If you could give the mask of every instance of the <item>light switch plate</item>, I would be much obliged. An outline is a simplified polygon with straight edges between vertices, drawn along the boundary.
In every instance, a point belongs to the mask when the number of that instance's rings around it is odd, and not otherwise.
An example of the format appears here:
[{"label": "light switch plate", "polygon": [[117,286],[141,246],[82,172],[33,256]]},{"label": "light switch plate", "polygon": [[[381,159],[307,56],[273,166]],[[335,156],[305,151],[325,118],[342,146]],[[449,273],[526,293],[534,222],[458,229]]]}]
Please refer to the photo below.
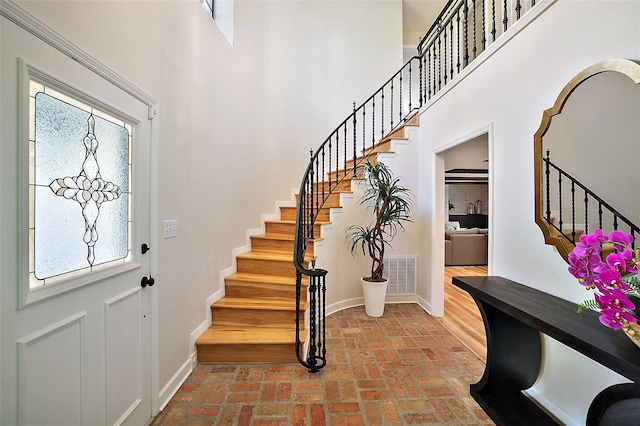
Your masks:
[{"label": "light switch plate", "polygon": [[164,239],[177,237],[177,220],[165,220],[164,222],[164,226],[163,237]]}]

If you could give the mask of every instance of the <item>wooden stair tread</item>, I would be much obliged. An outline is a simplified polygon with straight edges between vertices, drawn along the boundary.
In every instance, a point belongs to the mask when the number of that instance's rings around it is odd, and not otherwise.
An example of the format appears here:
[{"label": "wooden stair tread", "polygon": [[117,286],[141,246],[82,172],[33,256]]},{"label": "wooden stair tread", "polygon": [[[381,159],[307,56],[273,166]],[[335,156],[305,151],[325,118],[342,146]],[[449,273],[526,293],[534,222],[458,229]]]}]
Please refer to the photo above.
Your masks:
[{"label": "wooden stair tread", "polygon": [[[225,327],[217,327],[213,326],[206,330],[196,341],[196,345],[234,344],[244,344],[248,343],[267,344],[295,343],[295,328],[270,328],[248,329],[237,329]],[[306,339],[307,329],[300,329],[300,336],[302,342]]]},{"label": "wooden stair tread", "polygon": [[[242,298],[226,297],[226,296],[216,301],[212,306],[213,308],[228,309],[266,310],[276,310],[280,311],[284,310],[289,311],[296,311],[296,305],[295,300],[287,299],[280,299],[274,298],[270,299],[252,298]],[[301,310],[305,310],[308,304],[307,302],[301,301],[300,306]]]}]

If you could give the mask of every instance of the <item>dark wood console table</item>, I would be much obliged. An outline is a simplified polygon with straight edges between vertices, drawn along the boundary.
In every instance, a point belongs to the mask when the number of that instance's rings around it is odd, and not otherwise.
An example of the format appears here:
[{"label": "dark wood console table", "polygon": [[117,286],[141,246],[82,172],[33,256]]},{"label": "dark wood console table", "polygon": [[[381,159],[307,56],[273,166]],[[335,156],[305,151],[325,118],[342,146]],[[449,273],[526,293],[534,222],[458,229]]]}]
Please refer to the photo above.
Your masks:
[{"label": "dark wood console table", "polygon": [[[637,387],[640,383],[640,348],[633,344],[623,332],[611,330],[599,323],[597,312],[576,313],[577,305],[504,278],[496,276],[453,277],[453,284],[468,292],[476,302],[483,317],[487,336],[487,362],[483,376],[478,383],[471,385],[470,392],[473,397],[497,425],[513,426],[554,425],[559,423],[521,392],[531,387],[539,376],[541,356],[541,332],[629,379]],[[612,404],[626,397],[612,397]],[[601,407],[600,411],[605,412],[608,407]]]}]

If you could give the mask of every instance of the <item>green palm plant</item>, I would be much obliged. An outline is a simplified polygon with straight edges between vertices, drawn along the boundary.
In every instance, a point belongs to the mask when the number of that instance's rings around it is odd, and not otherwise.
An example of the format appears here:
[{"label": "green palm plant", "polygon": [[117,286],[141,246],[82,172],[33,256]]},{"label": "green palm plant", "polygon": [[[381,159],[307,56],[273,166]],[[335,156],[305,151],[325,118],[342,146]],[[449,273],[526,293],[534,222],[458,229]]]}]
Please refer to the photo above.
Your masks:
[{"label": "green palm plant", "polygon": [[373,163],[368,160],[364,166],[362,172],[363,183],[366,189],[360,201],[361,204],[366,204],[373,210],[374,218],[369,226],[352,225],[346,229],[346,238],[351,252],[354,257],[358,249],[372,260],[370,276],[363,278],[367,281],[378,282],[384,281],[383,274],[383,265],[385,250],[385,246],[390,244],[399,231],[404,229],[403,223],[412,221],[410,214],[410,209],[413,204],[412,194],[409,189],[401,185],[388,166],[380,162]]}]

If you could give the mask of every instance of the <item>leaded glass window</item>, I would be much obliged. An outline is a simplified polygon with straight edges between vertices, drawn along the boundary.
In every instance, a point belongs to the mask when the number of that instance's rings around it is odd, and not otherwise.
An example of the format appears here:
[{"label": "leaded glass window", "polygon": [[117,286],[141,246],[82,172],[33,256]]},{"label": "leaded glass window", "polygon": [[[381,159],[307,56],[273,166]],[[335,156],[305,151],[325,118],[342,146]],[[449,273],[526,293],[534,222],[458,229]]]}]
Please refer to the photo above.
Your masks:
[{"label": "leaded glass window", "polygon": [[29,177],[29,265],[30,289],[72,277],[131,260],[131,174],[132,125],[97,108],[36,81],[30,80]]}]

